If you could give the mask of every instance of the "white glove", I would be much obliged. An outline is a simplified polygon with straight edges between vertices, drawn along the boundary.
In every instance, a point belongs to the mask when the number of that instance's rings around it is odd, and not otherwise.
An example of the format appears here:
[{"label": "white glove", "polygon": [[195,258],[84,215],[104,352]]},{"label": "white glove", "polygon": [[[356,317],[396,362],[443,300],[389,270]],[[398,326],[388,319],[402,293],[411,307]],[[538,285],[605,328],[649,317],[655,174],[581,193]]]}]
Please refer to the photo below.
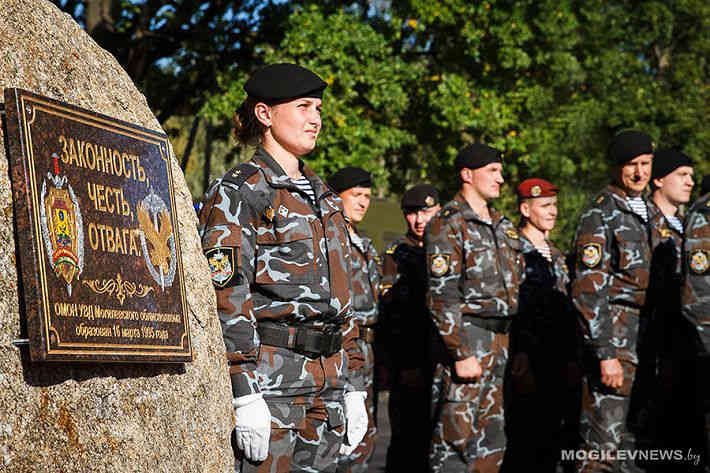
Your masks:
[{"label": "white glove", "polygon": [[345,392],[344,399],[344,406],[346,421],[346,433],[345,440],[341,446],[340,451],[341,455],[349,455],[355,450],[366,434],[368,426],[368,416],[365,401],[367,395],[366,391]]},{"label": "white glove", "polygon": [[235,430],[237,447],[242,451],[247,459],[253,461],[262,461],[266,459],[268,455],[270,435],[271,431],[271,416],[267,405],[263,399],[262,393],[257,393],[241,396],[233,399],[233,407],[235,408],[236,424]]}]

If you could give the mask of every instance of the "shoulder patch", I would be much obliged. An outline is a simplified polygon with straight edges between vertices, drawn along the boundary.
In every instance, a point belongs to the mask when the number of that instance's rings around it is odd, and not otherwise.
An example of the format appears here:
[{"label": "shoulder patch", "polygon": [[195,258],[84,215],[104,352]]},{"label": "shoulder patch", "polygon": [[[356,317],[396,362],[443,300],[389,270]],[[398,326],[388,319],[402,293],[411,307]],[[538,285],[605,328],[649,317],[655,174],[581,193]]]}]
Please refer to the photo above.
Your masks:
[{"label": "shoulder patch", "polygon": [[430,266],[431,272],[435,277],[439,277],[443,276],[448,273],[450,266],[450,255],[444,254],[439,253],[439,254],[431,254]]},{"label": "shoulder patch", "polygon": [[705,274],[710,266],[710,251],[708,250],[698,249],[691,252],[688,257],[688,265],[691,270],[696,274]]},{"label": "shoulder patch", "polygon": [[217,247],[207,250],[205,253],[209,266],[212,280],[214,285],[220,288],[226,287],[232,278],[235,272],[235,261],[234,248],[230,247]]},{"label": "shoulder patch", "polygon": [[235,185],[239,188],[247,180],[258,171],[258,167],[248,163],[242,163],[237,166],[225,174],[223,178],[223,182],[227,182]]},{"label": "shoulder patch", "polygon": [[444,218],[448,218],[454,214],[459,212],[459,210],[455,208],[450,207],[445,209],[444,209],[441,214],[441,217]]},{"label": "shoulder patch", "polygon": [[602,258],[602,249],[601,244],[597,243],[589,243],[584,245],[582,249],[581,260],[583,264],[590,268],[596,267],[600,262]]}]

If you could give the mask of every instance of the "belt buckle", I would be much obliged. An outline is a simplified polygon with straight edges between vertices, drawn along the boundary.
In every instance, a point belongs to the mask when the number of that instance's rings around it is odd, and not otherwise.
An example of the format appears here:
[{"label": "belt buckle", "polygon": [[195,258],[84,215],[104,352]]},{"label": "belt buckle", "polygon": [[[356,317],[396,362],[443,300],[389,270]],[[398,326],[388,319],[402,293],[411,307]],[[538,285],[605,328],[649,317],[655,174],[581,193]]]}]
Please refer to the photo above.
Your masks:
[{"label": "belt buckle", "polygon": [[311,358],[318,358],[321,354],[307,349],[307,340],[309,329],[305,328],[299,328],[296,332],[294,347],[294,351],[298,352]]},{"label": "belt buckle", "polygon": [[330,356],[336,353],[341,349],[342,345],[342,334],[340,331],[339,326],[338,328],[328,333],[327,334],[328,345],[326,349],[326,355]]}]

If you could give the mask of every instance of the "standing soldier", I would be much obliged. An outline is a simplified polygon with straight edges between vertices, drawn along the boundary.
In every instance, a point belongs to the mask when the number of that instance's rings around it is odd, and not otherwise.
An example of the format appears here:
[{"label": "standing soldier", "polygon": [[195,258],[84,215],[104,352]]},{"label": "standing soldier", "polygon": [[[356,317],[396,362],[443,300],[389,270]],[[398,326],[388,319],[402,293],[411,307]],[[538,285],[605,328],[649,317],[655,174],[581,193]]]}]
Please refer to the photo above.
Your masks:
[{"label": "standing soldier", "polygon": [[392,244],[386,251],[383,264],[382,331],[381,335],[389,366],[390,387],[389,414],[391,429],[391,439],[387,454],[387,472],[405,472],[417,473],[427,471],[429,445],[431,440],[430,410],[432,322],[426,303],[427,278],[426,257],[423,239],[426,225],[440,208],[438,192],[434,186],[427,184],[419,184],[406,191],[402,197],[401,206],[408,228],[407,233]]},{"label": "standing soldier", "polygon": [[368,429],[364,438],[350,455],[340,457],[338,461],[337,472],[367,473],[368,463],[374,452],[376,437],[375,412],[373,387],[375,362],[373,349],[374,327],[378,320],[377,299],[380,278],[378,264],[378,256],[371,239],[359,234],[356,227],[364,218],[370,205],[372,181],[370,173],[358,167],[346,167],[339,170],[328,179],[328,185],[339,195],[343,202],[344,212],[347,219],[352,253],[352,279],[353,299],[352,303],[355,320],[359,327],[359,337],[357,342],[365,358],[364,373],[364,382],[367,393],[366,405],[368,414]]},{"label": "standing soldier", "polygon": [[571,301],[568,296],[569,274],[564,255],[548,239],[549,232],[556,226],[558,187],[544,179],[532,178],[522,182],[517,189],[521,222],[519,233],[525,264],[525,280],[520,286],[519,316],[514,327],[511,343],[511,354],[516,362],[513,367],[514,392],[511,407],[508,451],[506,453],[506,465],[516,465],[509,471],[524,471],[532,464],[537,472],[554,472],[562,446],[562,427],[565,408],[571,399],[575,399],[575,389],[580,379],[577,361],[577,322]]},{"label": "standing soldier", "polygon": [[648,225],[648,213],[646,201],[642,195],[650,179],[653,155],[653,145],[649,136],[639,131],[624,131],[613,138],[608,149],[608,157],[613,167],[613,182],[598,194],[591,207],[581,216],[576,235],[576,277],[572,285],[572,294],[575,305],[583,317],[584,327],[586,385],[584,384],[581,429],[588,457],[581,463],[584,471],[638,471],[632,459],[614,458],[618,449],[633,450],[635,443],[635,417],[629,410],[631,391],[638,363],[637,341],[645,330],[646,321],[640,318],[648,287],[651,256]]},{"label": "standing soldier", "polygon": [[460,192],[429,223],[425,237],[429,278],[428,305],[449,356],[447,363],[436,364],[435,377],[441,380],[440,402],[437,408],[429,468],[435,472],[499,472],[506,445],[504,429],[503,380],[508,359],[508,332],[518,309],[518,294],[524,265],[517,231],[510,221],[488,204],[499,196],[503,181],[501,152],[486,145],[474,144],[462,149],[455,161],[461,184]]},{"label": "standing soldier", "polygon": [[[694,185],[692,163],[689,157],[676,150],[658,150],[654,154],[651,184],[653,191],[648,203],[652,253],[651,276],[646,304],[649,323],[649,335],[644,346],[639,346],[640,360],[637,377],[637,385],[645,387],[636,391],[650,394],[647,418],[654,423],[648,425],[646,443],[660,441],[663,446],[684,446],[681,431],[679,421],[684,425],[691,416],[682,410],[689,404],[682,401],[676,388],[682,385],[683,378],[672,379],[679,374],[679,368],[689,357],[682,349],[690,338],[680,312],[681,258],[683,238],[683,217],[680,212],[680,207],[689,202]],[[663,438],[652,438],[655,433]],[[658,406],[667,406],[662,411]]]},{"label": "standing soldier", "polygon": [[244,143],[259,145],[251,160],[232,169],[209,188],[200,216],[200,231],[203,249],[210,266],[230,371],[236,426],[232,439],[239,472],[335,471],[337,456],[344,439],[351,449],[358,445],[367,428],[364,390],[357,376],[363,360],[356,343],[357,329],[351,312],[350,255],[348,232],[340,199],[299,159],[314,148],[321,126],[321,99],[326,83],[311,71],[292,64],[273,64],[256,71],[244,86],[248,96],[235,114],[236,136]]},{"label": "standing soldier", "polygon": [[680,390],[686,397],[680,401],[691,405],[692,417],[683,424],[683,428],[689,430],[691,439],[696,436],[701,437],[699,442],[691,441],[687,458],[697,470],[693,470],[687,465],[676,471],[697,471],[710,472],[710,381],[707,376],[710,371],[710,193],[706,193],[697,200],[688,212],[685,228],[686,232],[682,255],[683,271],[683,278],[681,294],[682,314],[692,328],[692,336],[684,341],[691,356],[682,361],[678,378],[683,380]]}]

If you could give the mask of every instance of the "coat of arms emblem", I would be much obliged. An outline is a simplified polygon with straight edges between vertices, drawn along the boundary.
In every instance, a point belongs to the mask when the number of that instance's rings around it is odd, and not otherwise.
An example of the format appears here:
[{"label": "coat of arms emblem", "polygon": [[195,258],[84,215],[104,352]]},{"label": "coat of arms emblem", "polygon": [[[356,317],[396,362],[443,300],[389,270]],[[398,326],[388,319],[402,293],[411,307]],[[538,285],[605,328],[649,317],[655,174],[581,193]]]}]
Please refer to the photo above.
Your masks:
[{"label": "coat of arms emblem", "polygon": [[140,230],[141,245],[145,261],[152,278],[159,284],[162,290],[172,285],[176,269],[176,246],[169,211],[164,201],[151,189],[150,193],[138,204],[137,214]]},{"label": "coat of arms emblem", "polygon": [[76,195],[66,176],[59,176],[58,154],[53,153],[51,157],[53,161],[53,173],[49,171],[42,184],[40,200],[40,223],[43,242],[50,265],[56,276],[62,279],[66,285],[67,292],[71,297],[74,278],[78,279],[83,270],[84,264],[84,240],[82,216]]}]

